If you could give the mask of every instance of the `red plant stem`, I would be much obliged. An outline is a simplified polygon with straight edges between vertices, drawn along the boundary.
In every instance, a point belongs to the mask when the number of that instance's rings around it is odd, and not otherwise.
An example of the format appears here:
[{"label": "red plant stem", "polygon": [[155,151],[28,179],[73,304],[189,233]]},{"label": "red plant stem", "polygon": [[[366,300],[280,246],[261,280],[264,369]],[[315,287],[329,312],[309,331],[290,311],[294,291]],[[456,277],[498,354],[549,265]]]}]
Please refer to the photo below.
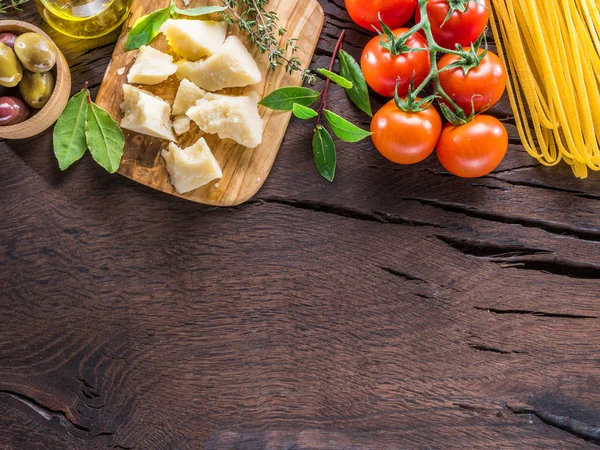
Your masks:
[{"label": "red plant stem", "polygon": [[[325,109],[327,105],[327,98],[328,92],[331,82],[330,78],[327,78],[324,90],[322,92],[320,106],[318,110],[317,126],[321,125],[322,114]],[[340,50],[341,50],[342,44],[345,37],[345,30],[342,31],[333,52],[331,61],[329,71],[333,71],[336,59]]]}]

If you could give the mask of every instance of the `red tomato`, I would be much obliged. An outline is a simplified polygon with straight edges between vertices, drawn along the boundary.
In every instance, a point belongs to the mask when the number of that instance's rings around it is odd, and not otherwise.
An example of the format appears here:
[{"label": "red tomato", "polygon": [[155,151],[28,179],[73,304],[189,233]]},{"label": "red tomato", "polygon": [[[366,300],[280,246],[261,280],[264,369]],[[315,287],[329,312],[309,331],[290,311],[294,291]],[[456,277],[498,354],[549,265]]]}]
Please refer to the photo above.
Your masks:
[{"label": "red tomato", "polygon": [[391,161],[400,164],[414,164],[422,161],[428,157],[433,151],[441,133],[442,125],[441,117],[434,107],[430,106],[427,110],[418,112],[407,112],[400,110],[392,99],[375,114],[371,124],[372,139],[377,150],[385,157]]},{"label": "red tomato", "polygon": [[349,14],[355,23],[364,28],[374,32],[373,25],[380,31],[381,29],[378,15],[380,12],[383,22],[392,29],[404,26],[410,19],[414,12],[418,0],[345,0],[346,7]]},{"label": "red tomato", "polygon": [[[450,9],[449,0],[429,0],[427,6],[427,10],[431,26],[432,34],[438,45],[454,50],[457,43],[463,46],[469,46],[477,41],[486,28],[489,18],[489,2],[486,0],[470,0],[467,10],[463,13],[455,10],[448,21],[444,23]],[[420,22],[420,12],[417,7],[415,21]]]},{"label": "red tomato", "polygon": [[[363,73],[367,82],[372,89],[381,95],[393,98],[395,86],[399,76],[400,83],[398,93],[402,98],[407,95],[411,79],[414,73],[414,83],[415,87],[422,83],[429,73],[430,69],[430,59],[428,50],[404,53],[394,56],[380,45],[380,37],[376,36],[366,46],[362,54],[361,65]],[[425,38],[419,34],[414,34],[407,39],[406,46],[413,48],[427,48],[427,43]],[[408,31],[407,27],[393,30],[394,36],[399,36]]]},{"label": "red tomato", "polygon": [[[506,71],[500,59],[496,54],[488,52],[481,62],[479,66],[468,71],[466,76],[460,67],[445,71],[439,72],[439,80],[444,91],[469,115],[472,110],[471,98],[475,107],[475,112],[482,112],[488,110],[500,100],[506,88],[507,76]],[[458,56],[447,54],[442,57],[438,63],[439,70],[458,60]],[[484,50],[480,49],[478,54],[482,54]]]},{"label": "red tomato", "polygon": [[478,115],[470,123],[460,126],[455,126],[449,123],[444,126],[437,147],[437,155],[444,168],[455,175],[464,178],[475,178],[487,175],[499,166],[505,156],[508,146],[508,134],[502,123],[494,117],[486,115]]}]

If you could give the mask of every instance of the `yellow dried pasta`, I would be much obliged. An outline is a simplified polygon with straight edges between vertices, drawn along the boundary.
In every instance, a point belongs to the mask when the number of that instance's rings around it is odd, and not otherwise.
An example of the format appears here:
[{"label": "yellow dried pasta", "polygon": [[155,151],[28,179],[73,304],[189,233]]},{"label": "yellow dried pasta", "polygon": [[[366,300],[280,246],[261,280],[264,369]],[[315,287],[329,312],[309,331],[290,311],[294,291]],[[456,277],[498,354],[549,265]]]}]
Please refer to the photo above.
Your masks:
[{"label": "yellow dried pasta", "polygon": [[492,30],[498,46],[498,51],[510,73],[508,91],[520,136],[527,152],[546,166],[553,166],[563,161],[568,162],[577,178],[587,178],[589,169],[600,172],[600,9],[595,0],[492,0]]}]

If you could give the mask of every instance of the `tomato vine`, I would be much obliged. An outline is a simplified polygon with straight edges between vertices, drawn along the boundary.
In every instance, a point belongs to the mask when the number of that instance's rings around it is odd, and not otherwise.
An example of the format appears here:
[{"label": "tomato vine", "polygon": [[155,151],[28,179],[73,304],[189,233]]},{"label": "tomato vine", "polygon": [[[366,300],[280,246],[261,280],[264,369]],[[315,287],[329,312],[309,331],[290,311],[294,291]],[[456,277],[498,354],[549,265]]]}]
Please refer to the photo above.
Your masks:
[{"label": "tomato vine", "polygon": [[[404,43],[414,34],[420,32],[424,35],[427,41],[427,50],[421,51],[428,51],[430,60],[430,72],[417,88],[411,85],[406,99],[399,99],[396,92],[396,103],[400,109],[409,112],[420,111],[430,106],[430,101],[417,101],[418,95],[432,82],[435,92],[434,97],[443,98],[447,104],[441,103],[442,112],[448,121],[458,125],[467,123],[474,118],[475,109],[468,116],[465,112],[443,88],[439,80],[438,57],[439,53],[455,55],[460,59],[449,68],[442,70],[448,70],[455,67],[462,67],[465,72],[478,66],[487,52],[487,44],[484,53],[478,54],[478,50],[486,35],[482,34],[477,42],[473,43],[473,48],[465,50],[458,44],[455,50],[445,48],[439,45],[434,38],[427,8],[429,0],[418,0],[418,6],[420,21],[403,34],[392,39],[393,35],[392,31],[382,22],[383,32],[380,33],[382,48],[403,49],[400,51],[420,51],[413,49],[406,49]],[[450,9],[448,19],[455,10],[462,10],[459,8]],[[426,100],[433,100],[429,96]]]}]

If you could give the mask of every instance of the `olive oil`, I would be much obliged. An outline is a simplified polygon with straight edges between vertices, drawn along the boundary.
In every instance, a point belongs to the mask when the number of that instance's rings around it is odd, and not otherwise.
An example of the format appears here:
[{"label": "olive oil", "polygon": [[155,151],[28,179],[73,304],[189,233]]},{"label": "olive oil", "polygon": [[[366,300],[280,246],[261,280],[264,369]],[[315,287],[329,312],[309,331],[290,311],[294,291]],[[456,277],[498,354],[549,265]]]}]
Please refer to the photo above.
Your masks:
[{"label": "olive oil", "polygon": [[35,0],[38,10],[46,22],[58,31],[69,36],[77,38],[96,38],[108,34],[122,24],[129,12],[131,0]]}]

